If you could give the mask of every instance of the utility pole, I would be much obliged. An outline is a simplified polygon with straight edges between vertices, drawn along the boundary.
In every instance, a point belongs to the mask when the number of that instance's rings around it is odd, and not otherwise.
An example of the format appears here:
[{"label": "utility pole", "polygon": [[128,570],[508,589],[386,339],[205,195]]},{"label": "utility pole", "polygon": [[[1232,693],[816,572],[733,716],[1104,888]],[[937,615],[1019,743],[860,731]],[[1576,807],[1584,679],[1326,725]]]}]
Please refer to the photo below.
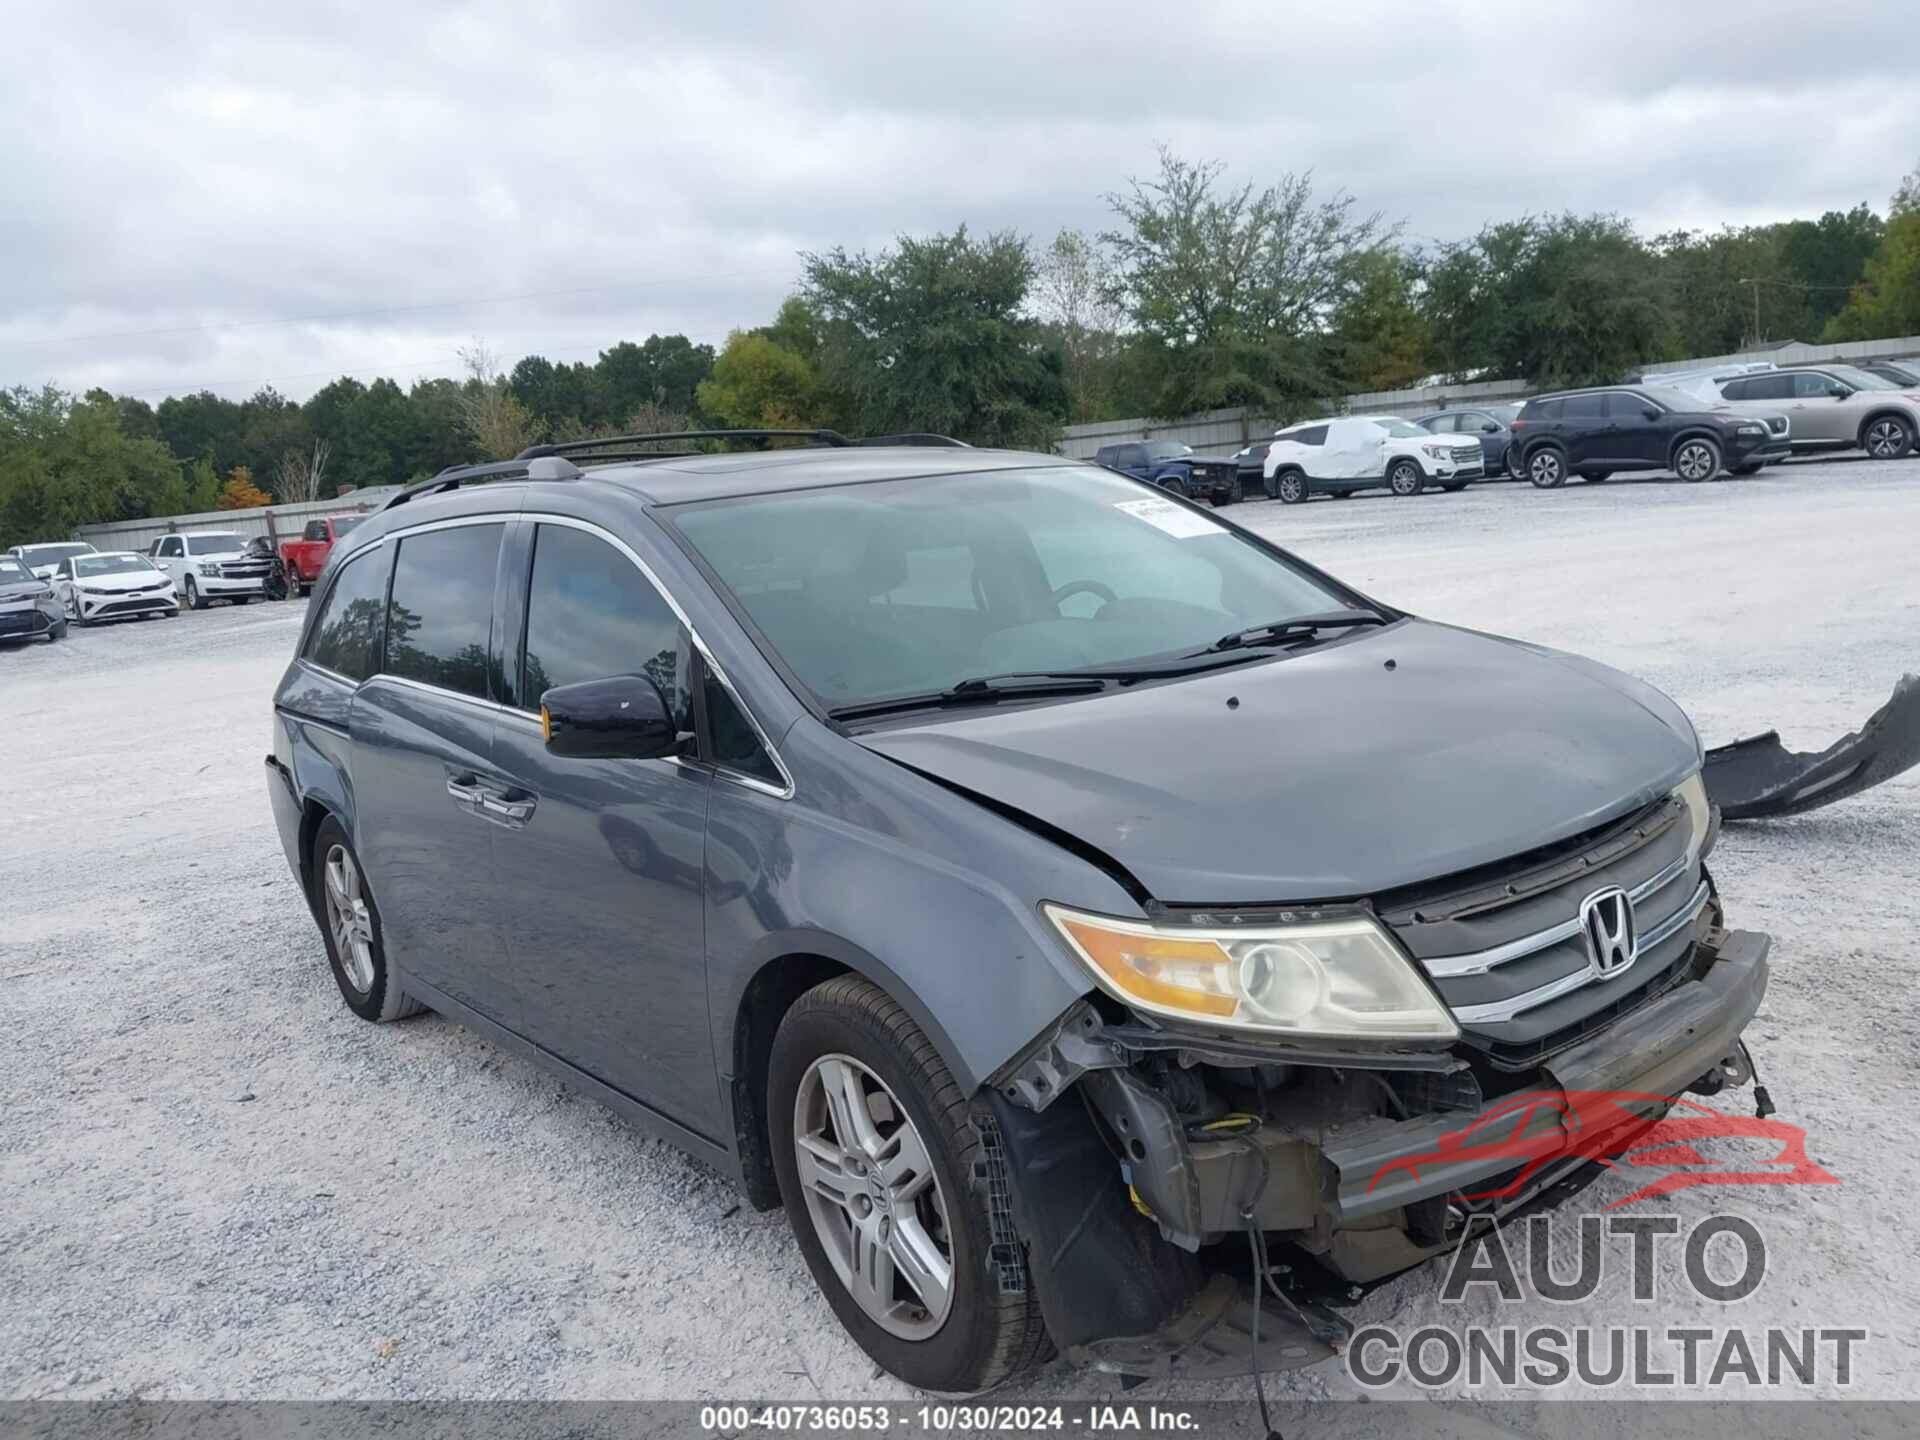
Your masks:
[{"label": "utility pole", "polygon": [[1757,347],[1761,341],[1760,322],[1760,279],[1753,277],[1744,277],[1738,282],[1752,286],[1753,290],[1754,317],[1752,339],[1753,346]]}]

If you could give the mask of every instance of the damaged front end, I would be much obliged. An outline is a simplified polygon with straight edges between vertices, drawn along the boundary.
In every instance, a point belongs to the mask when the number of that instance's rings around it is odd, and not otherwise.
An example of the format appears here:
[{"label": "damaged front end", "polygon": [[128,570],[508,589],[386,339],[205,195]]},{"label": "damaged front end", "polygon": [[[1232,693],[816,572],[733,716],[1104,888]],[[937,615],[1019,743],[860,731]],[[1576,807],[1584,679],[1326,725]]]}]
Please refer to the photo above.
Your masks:
[{"label": "damaged front end", "polygon": [[1789,752],[1773,730],[1706,751],[1704,774],[1709,792],[1727,820],[1785,817],[1817,809],[1877,785],[1920,763],[1920,676],[1905,674],[1897,684],[1890,699],[1858,730],[1818,753]]},{"label": "damaged front end", "polygon": [[[1334,928],[1328,917],[1359,909],[1420,968],[1438,1004],[1458,1021],[1445,1035],[1356,1039],[1256,1034],[1145,1012],[1102,985],[993,1076],[982,1101],[1005,1150],[1013,1213],[1054,1342],[1077,1362],[1128,1375],[1200,1377],[1299,1368],[1338,1352],[1350,1330],[1337,1307],[1369,1285],[1444,1252],[1475,1219],[1566,1199],[1684,1092],[1712,1093],[1753,1078],[1741,1035],[1766,990],[1767,937],[1727,930],[1702,862],[1713,833],[1697,794],[1683,789],[1643,812],[1562,846],[1428,888],[1295,916],[1304,925]],[[1229,948],[1240,964],[1289,917],[1279,912],[1233,917],[1211,912],[1113,928],[1155,936],[1140,945],[1156,975],[1182,964],[1183,933],[1227,934],[1238,921],[1252,938]],[[1601,894],[1620,896],[1627,950],[1596,958],[1584,926]],[[1610,1132],[1580,1127],[1595,1095],[1615,1102]]]}]

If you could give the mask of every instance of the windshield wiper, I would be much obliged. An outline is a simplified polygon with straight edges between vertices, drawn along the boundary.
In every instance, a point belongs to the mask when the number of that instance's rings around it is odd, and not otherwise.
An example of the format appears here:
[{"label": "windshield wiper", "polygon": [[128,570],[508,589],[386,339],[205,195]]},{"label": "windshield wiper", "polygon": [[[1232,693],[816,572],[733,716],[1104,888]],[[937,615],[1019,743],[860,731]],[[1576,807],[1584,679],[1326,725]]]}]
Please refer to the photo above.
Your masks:
[{"label": "windshield wiper", "polygon": [[827,713],[831,719],[847,720],[915,710],[999,703],[1003,700],[1046,698],[1096,693],[1106,689],[1109,681],[1097,675],[1037,672],[1024,672],[964,679],[944,690],[856,703],[829,709]]},{"label": "windshield wiper", "polygon": [[1215,641],[1204,653],[1227,651],[1254,645],[1285,644],[1293,641],[1313,639],[1323,631],[1389,624],[1387,617],[1375,611],[1340,609],[1294,617],[1230,633]]}]

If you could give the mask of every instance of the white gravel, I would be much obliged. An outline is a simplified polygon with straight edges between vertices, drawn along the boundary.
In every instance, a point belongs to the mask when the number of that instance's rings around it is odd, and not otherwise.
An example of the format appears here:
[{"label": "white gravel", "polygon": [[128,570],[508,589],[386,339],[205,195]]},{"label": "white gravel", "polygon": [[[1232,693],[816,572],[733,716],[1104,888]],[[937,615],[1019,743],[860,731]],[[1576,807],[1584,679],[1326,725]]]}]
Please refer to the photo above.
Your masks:
[{"label": "white gravel", "polygon": [[[273,830],[262,774],[270,690],[286,661],[304,606],[262,604],[72,634],[64,644],[0,651],[0,1396],[879,1399],[907,1394],[852,1346],[815,1290],[779,1215],[753,1215],[726,1182],[483,1040],[438,1018],[374,1028],[344,1010]],[[1751,480],[1702,486],[1618,481],[1548,493],[1500,484],[1454,496],[1246,505],[1234,515],[1365,589],[1422,613],[1581,651],[1640,675],[1677,697],[1711,743],[1776,725],[1795,748],[1822,747],[1882,704],[1900,672],[1920,667],[1920,462],[1793,464]],[[1659,1306],[1634,1305],[1619,1275],[1582,1311],[1441,1306],[1428,1270],[1372,1294],[1355,1317],[1401,1327],[1466,1320],[1868,1326],[1852,1394],[1920,1397],[1914,1196],[1919,1195],[1920,773],[1866,795],[1800,820],[1728,829],[1714,862],[1734,923],[1774,933],[1774,987],[1749,1037],[1776,1100],[1841,1186],[1689,1192],[1670,1207],[1689,1217],[1723,1210],[1752,1217],[1772,1248],[1767,1282],[1748,1300],[1720,1308],[1685,1297],[1668,1266]],[[1055,1366],[1007,1400],[1119,1395],[1115,1380]],[[1337,1363],[1269,1384],[1289,1400],[1361,1393]],[[1148,1387],[1130,1400],[1247,1396],[1246,1383]]]}]

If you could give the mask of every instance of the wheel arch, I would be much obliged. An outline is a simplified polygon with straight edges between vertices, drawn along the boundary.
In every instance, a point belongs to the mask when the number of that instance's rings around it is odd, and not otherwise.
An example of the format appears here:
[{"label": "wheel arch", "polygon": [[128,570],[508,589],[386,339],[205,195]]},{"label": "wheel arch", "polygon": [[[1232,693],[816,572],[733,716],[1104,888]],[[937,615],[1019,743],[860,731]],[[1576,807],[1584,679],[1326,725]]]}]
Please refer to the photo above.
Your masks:
[{"label": "wheel arch", "polygon": [[1725,439],[1709,426],[1693,425],[1680,429],[1671,440],[1666,453],[1669,469],[1677,458],[1680,448],[1691,440],[1702,439],[1709,441],[1720,454],[1724,465],[1727,447]]},{"label": "wheel arch", "polygon": [[734,1143],[745,1193],[758,1211],[778,1207],[780,1199],[772,1163],[765,1098],[770,1052],[781,1022],[801,996],[821,983],[847,973],[861,976],[906,1010],[932,1043],[962,1091],[971,1094],[979,1084],[948,1035],[914,991],[892,968],[857,946],[825,934],[789,936],[780,951],[757,964],[741,990],[734,1008],[728,1084],[733,1115]]},{"label": "wheel arch", "polygon": [[1893,418],[1904,424],[1915,437],[1916,442],[1920,442],[1920,427],[1906,410],[1894,405],[1881,405],[1870,411],[1863,417],[1856,431],[1855,446],[1865,449],[1867,432],[1872,424],[1884,418]]}]

